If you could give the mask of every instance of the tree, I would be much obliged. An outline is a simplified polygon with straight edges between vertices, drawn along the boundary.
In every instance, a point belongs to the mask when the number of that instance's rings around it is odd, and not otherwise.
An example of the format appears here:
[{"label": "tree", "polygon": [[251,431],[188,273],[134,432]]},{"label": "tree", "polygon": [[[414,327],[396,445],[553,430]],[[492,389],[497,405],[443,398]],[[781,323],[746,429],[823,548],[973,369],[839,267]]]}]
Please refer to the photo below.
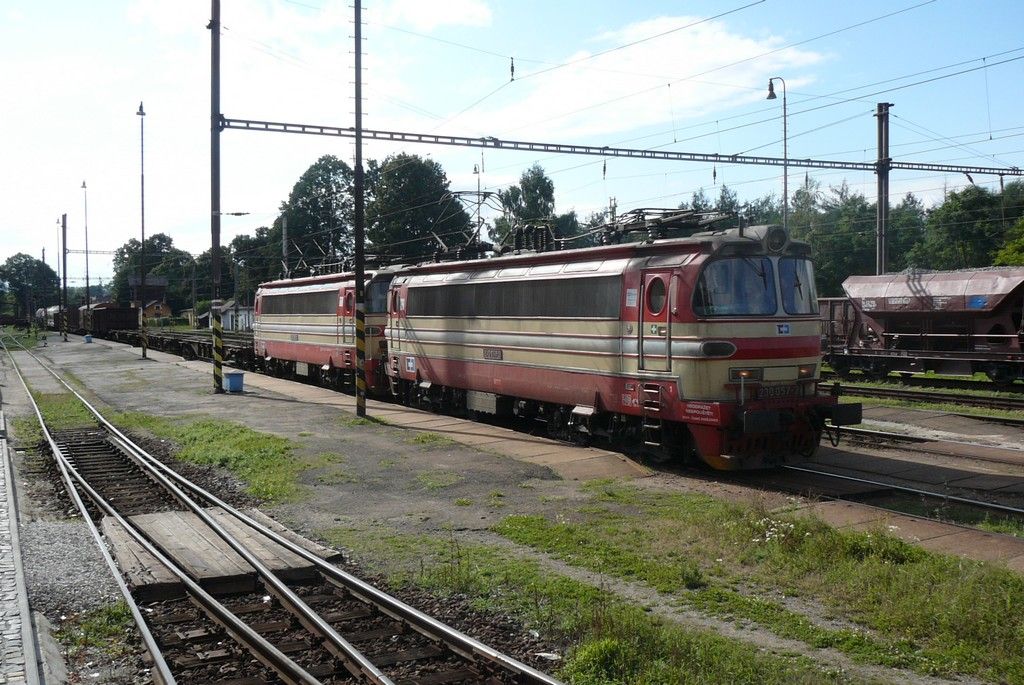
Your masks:
[{"label": "tree", "polygon": [[742,219],[746,225],[754,225],[781,224],[781,206],[772,193],[757,199],[743,203],[739,209]]},{"label": "tree", "polygon": [[[174,247],[172,238],[164,233],[156,233],[146,237],[145,246],[145,263],[147,276],[159,276],[167,278],[166,298],[173,312],[191,305],[191,274],[192,256],[187,252]],[[114,276],[110,284],[112,298],[118,303],[127,304],[131,299],[132,295],[129,277],[136,278],[140,275],[140,241],[132,238],[116,250],[113,261]]]},{"label": "tree", "polygon": [[684,202],[680,204],[679,209],[691,209],[696,212],[706,212],[712,210],[712,205],[702,187],[697,192],[693,194],[690,203],[688,204]]},{"label": "tree", "polygon": [[1004,237],[1001,203],[1001,198],[985,189],[972,185],[959,192],[955,191],[949,194],[944,202],[928,212],[922,241],[916,244],[909,252],[908,259],[910,263],[927,268],[944,270],[977,267],[990,265]]},{"label": "tree", "polygon": [[[352,231],[354,208],[352,193],[354,173],[348,165],[333,155],[324,155],[309,167],[295,184],[286,202],[281,205],[281,217],[287,220],[289,246],[298,253],[297,264],[300,272],[316,270],[321,264],[336,263],[347,259],[355,252]],[[281,236],[279,219],[276,223],[278,245]]]},{"label": "tree", "polygon": [[723,184],[720,190],[718,199],[717,199],[713,209],[716,212],[731,214],[735,216],[739,214],[740,206],[736,193]]},{"label": "tree", "polygon": [[387,157],[381,164],[371,160],[368,165],[367,184],[369,198],[366,209],[368,229],[367,236],[379,252],[406,258],[429,255],[439,248],[435,234],[450,247],[466,241],[461,234],[470,228],[471,219],[459,201],[449,191],[449,182],[442,168],[437,162],[414,155],[401,153]]},{"label": "tree", "polygon": [[912,248],[923,239],[924,235],[926,212],[922,203],[913,193],[908,193],[897,206],[890,210],[887,232],[887,271],[901,271],[910,266],[919,266],[910,261],[910,253]]},{"label": "tree", "polygon": [[14,296],[15,316],[27,318],[33,315],[35,309],[51,306],[59,302],[59,284],[56,273],[46,264],[25,253],[18,253],[8,258],[0,268],[0,280],[6,284],[6,288]]},{"label": "tree", "polygon": [[504,243],[511,228],[542,219],[553,219],[555,210],[554,191],[554,184],[539,164],[535,164],[521,174],[519,184],[497,192],[504,211],[504,216],[496,219],[491,234],[492,240],[497,243]]},{"label": "tree", "polygon": [[1001,249],[996,253],[994,263],[996,265],[1009,266],[1024,266],[1024,216],[1007,232],[1007,240]]},{"label": "tree", "polygon": [[839,187],[830,187],[830,196],[824,196],[817,192],[817,183],[809,181],[794,194],[794,210],[790,214],[790,225],[793,235],[810,243],[816,271],[819,293],[824,296],[836,296],[842,293],[841,283],[850,275],[874,273],[874,236],[875,208],[862,194],[851,191],[845,181]]}]

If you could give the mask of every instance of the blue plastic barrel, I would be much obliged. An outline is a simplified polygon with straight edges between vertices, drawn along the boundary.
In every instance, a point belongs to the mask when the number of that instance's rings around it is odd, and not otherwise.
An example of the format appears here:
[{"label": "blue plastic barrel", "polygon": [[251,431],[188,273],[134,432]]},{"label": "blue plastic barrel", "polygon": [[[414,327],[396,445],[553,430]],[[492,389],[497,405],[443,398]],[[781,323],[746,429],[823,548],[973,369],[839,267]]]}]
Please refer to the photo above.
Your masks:
[{"label": "blue plastic barrel", "polygon": [[244,372],[233,370],[231,371],[224,371],[223,376],[224,379],[223,384],[226,390],[231,393],[241,393],[243,390],[243,382]]},{"label": "blue plastic barrel", "polygon": [[92,343],[93,341],[92,337],[89,333],[84,336],[84,342],[87,343]]}]

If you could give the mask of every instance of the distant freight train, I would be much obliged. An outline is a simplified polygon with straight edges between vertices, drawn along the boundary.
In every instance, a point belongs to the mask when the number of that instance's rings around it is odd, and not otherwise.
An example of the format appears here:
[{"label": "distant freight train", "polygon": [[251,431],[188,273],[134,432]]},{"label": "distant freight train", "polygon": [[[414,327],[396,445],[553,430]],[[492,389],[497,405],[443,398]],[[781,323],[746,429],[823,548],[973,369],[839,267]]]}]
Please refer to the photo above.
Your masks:
[{"label": "distant freight train", "polygon": [[1024,379],[1024,267],[999,267],[985,269],[927,272],[916,271],[876,276],[852,276],[842,284],[847,297],[821,300],[823,350],[825,361],[842,376],[856,369],[876,379],[892,372],[933,372],[951,375],[986,374],[993,382],[1006,383]]},{"label": "distant freight train", "polygon": [[[836,426],[860,422],[860,405],[843,403],[816,390],[821,360],[818,307],[809,247],[775,226],[700,233],[691,236],[554,252],[525,252],[488,259],[385,268],[368,273],[366,319],[367,374],[370,391],[446,410],[521,417],[545,422],[551,434],[586,438],[600,436],[641,442],[665,455],[697,458],[719,469],[755,468],[803,460],[815,452],[828,419]],[[352,273],[264,283],[257,292],[253,364],[262,370],[336,386],[351,384],[355,367],[355,299]]]}]

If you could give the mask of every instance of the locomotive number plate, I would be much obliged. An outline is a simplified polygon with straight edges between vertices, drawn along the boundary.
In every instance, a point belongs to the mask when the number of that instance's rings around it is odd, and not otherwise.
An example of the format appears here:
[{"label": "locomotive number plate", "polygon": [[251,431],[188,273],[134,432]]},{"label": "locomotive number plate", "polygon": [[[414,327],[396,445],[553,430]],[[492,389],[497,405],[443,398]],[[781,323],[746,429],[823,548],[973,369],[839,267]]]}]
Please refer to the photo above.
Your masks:
[{"label": "locomotive number plate", "polygon": [[773,385],[771,386],[761,386],[757,392],[758,399],[765,399],[784,398],[800,396],[800,387],[797,385]]},{"label": "locomotive number plate", "polygon": [[498,361],[503,360],[503,353],[502,349],[498,348],[483,348],[483,358],[486,360],[491,360]]}]

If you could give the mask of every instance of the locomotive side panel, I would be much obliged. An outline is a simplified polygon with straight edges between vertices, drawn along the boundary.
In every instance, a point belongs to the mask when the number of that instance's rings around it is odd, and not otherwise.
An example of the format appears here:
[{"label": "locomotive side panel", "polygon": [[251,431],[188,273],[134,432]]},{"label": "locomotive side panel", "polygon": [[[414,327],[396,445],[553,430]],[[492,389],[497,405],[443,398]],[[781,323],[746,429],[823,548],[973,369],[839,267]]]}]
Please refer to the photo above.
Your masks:
[{"label": "locomotive side panel", "polygon": [[406,399],[542,417],[551,426],[571,425],[588,434],[631,435],[659,448],[689,442],[700,458],[717,468],[749,468],[805,458],[816,447],[826,417],[838,424],[859,422],[859,405],[838,406],[835,398],[816,395],[821,345],[811,267],[804,248],[776,240],[776,250],[771,255],[758,237],[688,239],[500,259],[487,263],[440,264],[411,269],[394,279],[390,301],[387,370],[394,393]]}]

